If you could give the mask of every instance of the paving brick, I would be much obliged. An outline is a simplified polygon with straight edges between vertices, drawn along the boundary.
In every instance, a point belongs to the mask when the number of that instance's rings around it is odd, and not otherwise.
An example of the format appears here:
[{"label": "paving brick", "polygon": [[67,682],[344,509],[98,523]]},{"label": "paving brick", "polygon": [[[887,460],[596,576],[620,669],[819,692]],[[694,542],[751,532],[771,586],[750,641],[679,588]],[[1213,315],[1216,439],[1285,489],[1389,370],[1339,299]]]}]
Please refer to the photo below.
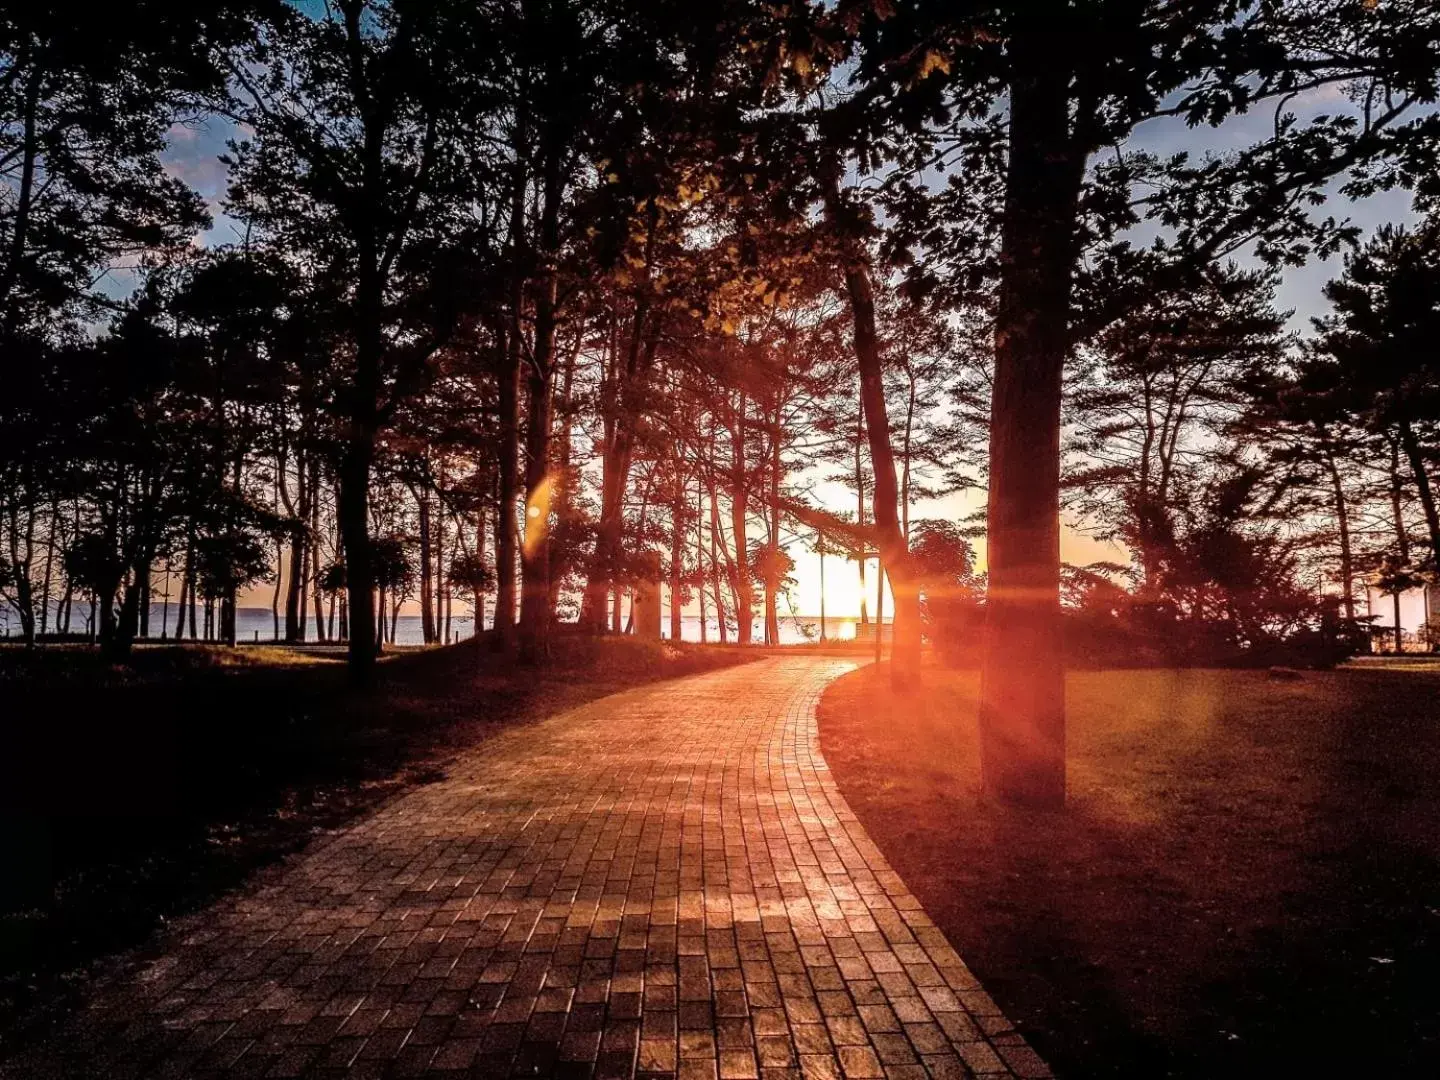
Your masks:
[{"label": "paving brick", "polygon": [[820,757],[813,709],[825,685],[853,665],[827,658],[771,658],[736,668],[623,693],[491,739],[453,762],[447,778],[398,798],[245,891],[175,926],[144,971],[100,986],[89,1005],[55,1039],[0,1067],[0,1073],[44,1080],[80,1074],[111,1077],[370,1076],[569,1077],[599,1080],[914,1080],[975,1074],[1045,1079],[1050,1071],[1009,1024],[862,829]]}]

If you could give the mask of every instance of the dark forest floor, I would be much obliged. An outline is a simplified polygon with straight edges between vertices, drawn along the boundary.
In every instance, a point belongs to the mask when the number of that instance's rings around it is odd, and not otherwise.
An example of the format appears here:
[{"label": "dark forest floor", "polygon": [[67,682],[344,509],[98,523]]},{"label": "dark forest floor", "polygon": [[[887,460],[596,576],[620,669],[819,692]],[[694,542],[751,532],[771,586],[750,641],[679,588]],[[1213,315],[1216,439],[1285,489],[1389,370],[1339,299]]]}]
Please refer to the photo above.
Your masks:
[{"label": "dark forest floor", "polygon": [[864,668],[835,682],[820,703],[821,745],[847,800],[890,860],[1003,1008],[1062,1077],[1440,1076],[1440,668],[1370,665],[1277,682],[1264,672],[1177,670],[1075,672],[1068,679],[1071,804],[1062,812],[1032,812],[988,806],[978,798],[977,674],[933,669],[919,694],[893,695],[885,668]]},{"label": "dark forest floor", "polygon": [[505,725],[528,722],[635,685],[755,659],[755,653],[560,635],[551,664],[526,668],[478,643],[397,654],[381,664],[375,689],[361,694],[348,688],[343,664],[280,649],[180,647],[139,648],[128,666],[108,666],[87,648],[0,649],[0,1042],[15,1043],[37,1035],[75,1003],[98,968],[135,959],[115,955],[140,944],[166,920],[204,905],[254,872],[395,795],[443,776],[446,760]]}]

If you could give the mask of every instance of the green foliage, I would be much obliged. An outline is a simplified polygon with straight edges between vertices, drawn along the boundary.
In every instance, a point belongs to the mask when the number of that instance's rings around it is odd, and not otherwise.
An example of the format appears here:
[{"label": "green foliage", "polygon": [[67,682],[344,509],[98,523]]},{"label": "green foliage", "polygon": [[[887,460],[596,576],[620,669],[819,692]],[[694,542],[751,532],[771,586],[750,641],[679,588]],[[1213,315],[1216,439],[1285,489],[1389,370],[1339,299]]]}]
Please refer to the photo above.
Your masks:
[{"label": "green foliage", "polygon": [[403,538],[396,536],[381,536],[373,540],[373,567],[376,586],[397,598],[407,596],[414,590],[415,569],[410,550]]},{"label": "green foliage", "polygon": [[950,521],[927,519],[912,523],[910,550],[913,570],[922,593],[921,602],[927,633],[942,661],[953,667],[973,658],[983,629],[983,583],[974,572],[975,557],[973,547],[962,526]]},{"label": "green foliage", "polygon": [[449,581],[454,585],[478,595],[493,593],[495,586],[495,576],[494,569],[490,562],[474,552],[461,554],[452,560],[449,570]]}]

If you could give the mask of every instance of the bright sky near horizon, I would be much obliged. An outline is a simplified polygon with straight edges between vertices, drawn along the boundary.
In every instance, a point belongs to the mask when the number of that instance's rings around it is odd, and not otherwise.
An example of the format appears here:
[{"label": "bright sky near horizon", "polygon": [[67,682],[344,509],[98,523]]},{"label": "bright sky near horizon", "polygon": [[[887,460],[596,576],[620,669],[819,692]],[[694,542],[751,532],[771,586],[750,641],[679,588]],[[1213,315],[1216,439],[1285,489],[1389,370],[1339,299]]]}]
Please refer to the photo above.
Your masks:
[{"label": "bright sky near horizon", "polygon": [[[199,192],[215,217],[213,227],[195,239],[200,246],[233,243],[241,239],[237,224],[223,215],[226,171],[219,158],[234,130],[216,119],[175,128],[165,158],[168,169]],[[1164,154],[1186,150],[1194,155],[1240,148],[1263,136],[1274,123],[1273,113],[1263,111],[1235,118],[1218,128],[1192,129],[1172,117],[1151,122],[1137,131],[1133,146]],[[1337,257],[1284,271],[1279,290],[1280,307],[1291,311],[1291,327],[1298,331],[1308,327],[1310,318],[1324,310],[1322,287],[1341,267]],[[1367,234],[1382,223],[1414,218],[1406,192],[1387,192],[1363,201],[1342,200],[1337,194],[1316,212],[1350,219]],[[831,556],[825,568],[827,614],[837,616],[856,615],[860,608],[860,589],[855,565]],[[820,568],[818,558],[797,541],[789,546],[796,563],[797,584],[792,596],[796,614],[817,615],[820,608]],[[1101,559],[1124,561],[1124,550],[1092,539],[1067,521],[1062,532],[1062,559],[1081,565]],[[968,516],[982,505],[982,493],[969,492],[915,504],[910,517],[959,519]],[[1295,100],[1289,107],[1302,119],[1344,106],[1336,90]],[[840,486],[821,483],[815,491],[822,504],[849,510],[854,498]],[[113,272],[106,288],[116,294],[127,292],[133,280],[127,272]],[[242,603],[269,606],[271,588],[266,585],[251,591]],[[875,573],[868,574],[870,610],[874,611]],[[980,568],[984,567],[984,542],[976,544]],[[889,611],[891,602],[887,592],[885,607]]]}]

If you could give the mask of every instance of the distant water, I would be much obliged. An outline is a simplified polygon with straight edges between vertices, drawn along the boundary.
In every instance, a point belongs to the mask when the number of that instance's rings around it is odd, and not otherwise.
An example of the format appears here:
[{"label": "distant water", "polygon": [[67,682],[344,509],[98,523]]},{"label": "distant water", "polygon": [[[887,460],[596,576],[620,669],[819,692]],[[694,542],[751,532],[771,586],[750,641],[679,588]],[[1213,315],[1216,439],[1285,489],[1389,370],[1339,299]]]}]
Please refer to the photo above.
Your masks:
[{"label": "distant water", "polygon": [[[274,619],[269,608],[244,607],[237,612],[237,639],[242,642],[269,642],[276,638]],[[820,617],[781,617],[779,627],[781,644],[801,644],[820,639]],[[395,641],[401,645],[423,645],[423,625],[421,616],[401,614],[396,622]],[[853,617],[828,617],[826,621],[827,639],[848,640],[855,638],[858,619]],[[455,615],[451,621],[451,640],[463,640],[473,635],[473,621],[470,615]],[[682,619],[682,641],[701,641],[700,617],[686,614]],[[160,639],[162,620],[167,613],[162,604],[154,604],[150,620],[150,639]],[[0,637],[19,635],[18,619],[11,613],[0,612]],[[77,633],[85,633],[88,605],[76,604],[72,612],[71,630]],[[712,617],[706,621],[706,640],[716,644],[720,639],[717,621]],[[173,639],[178,613],[175,605],[170,605],[168,614],[166,638]],[[306,621],[306,642],[318,641],[312,614]],[[763,620],[757,617],[753,626],[753,641],[763,640]],[[196,609],[196,629],[203,634],[203,610]],[[668,613],[662,620],[662,636],[669,637]],[[735,627],[731,625],[726,636],[729,641],[735,641]],[[187,622],[185,640],[189,639]],[[283,612],[280,629],[283,635]],[[491,616],[487,612],[486,625]]]}]

